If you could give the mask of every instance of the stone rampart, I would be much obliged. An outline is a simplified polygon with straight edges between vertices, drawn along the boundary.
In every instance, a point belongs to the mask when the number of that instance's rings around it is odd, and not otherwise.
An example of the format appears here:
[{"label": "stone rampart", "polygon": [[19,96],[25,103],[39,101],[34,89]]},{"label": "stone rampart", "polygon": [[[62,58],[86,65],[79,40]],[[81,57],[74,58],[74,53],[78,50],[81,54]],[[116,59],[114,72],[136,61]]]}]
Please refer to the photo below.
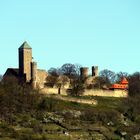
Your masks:
[{"label": "stone rampart", "polygon": [[124,90],[85,90],[84,95],[85,96],[97,96],[112,97],[126,97],[124,98],[128,97],[128,91]]},{"label": "stone rampart", "polygon": [[[93,90],[85,90],[85,93],[84,91],[83,96],[96,96],[111,97],[120,97],[124,98],[128,97],[128,91],[122,90],[103,90],[99,89],[101,90],[97,90],[93,89],[95,90],[91,89]],[[58,94],[58,88],[45,88],[41,90],[42,93],[49,94]],[[67,95],[68,94],[65,89],[61,89],[61,95]]]}]

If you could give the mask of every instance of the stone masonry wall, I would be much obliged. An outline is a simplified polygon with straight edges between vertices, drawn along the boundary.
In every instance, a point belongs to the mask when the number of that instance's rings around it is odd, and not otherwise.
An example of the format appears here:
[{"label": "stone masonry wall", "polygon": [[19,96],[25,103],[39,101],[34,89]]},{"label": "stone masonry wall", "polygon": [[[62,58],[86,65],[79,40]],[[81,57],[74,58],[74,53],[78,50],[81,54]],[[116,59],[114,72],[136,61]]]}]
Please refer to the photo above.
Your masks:
[{"label": "stone masonry wall", "polygon": [[[125,98],[128,97],[128,91],[120,90],[113,90],[115,91],[111,90],[85,90],[85,93],[84,91],[83,96],[96,96],[111,97],[121,97]],[[58,94],[58,88],[43,88],[41,92],[45,94]],[[61,95],[67,95],[66,90],[64,89],[61,90]]]},{"label": "stone masonry wall", "polygon": [[113,97],[128,97],[128,91],[122,90],[87,90],[84,92],[84,96],[98,96]]},{"label": "stone masonry wall", "polygon": [[45,70],[37,70],[37,83],[39,87],[39,88],[43,88],[46,81],[47,73]]}]

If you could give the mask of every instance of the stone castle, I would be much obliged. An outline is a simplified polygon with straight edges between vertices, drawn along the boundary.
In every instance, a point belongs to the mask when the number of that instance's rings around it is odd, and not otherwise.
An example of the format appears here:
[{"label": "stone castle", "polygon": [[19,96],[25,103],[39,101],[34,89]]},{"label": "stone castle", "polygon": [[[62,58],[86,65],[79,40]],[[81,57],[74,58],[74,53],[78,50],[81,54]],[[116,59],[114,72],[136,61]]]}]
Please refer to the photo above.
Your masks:
[{"label": "stone castle", "polygon": [[3,79],[9,78],[7,77],[11,76],[17,79],[22,82],[25,82],[32,85],[33,88],[43,88],[46,81],[47,73],[46,71],[41,69],[37,69],[37,62],[33,62],[32,52],[32,48],[29,46],[27,42],[25,42],[19,47],[18,51],[19,57],[19,66],[18,70],[17,68],[8,68],[6,72],[3,77],[5,78]]},{"label": "stone castle", "polygon": [[[20,83],[25,83],[29,84],[35,89],[42,89],[40,90],[44,93],[54,94],[58,94],[58,89],[56,88],[51,88],[45,87],[46,81],[48,74],[45,70],[39,69],[37,67],[37,62],[35,62],[33,61],[32,52],[32,48],[27,44],[29,43],[25,42],[19,47],[18,51],[19,57],[18,55],[19,61],[19,68],[8,68],[3,77],[3,80],[5,80],[9,78],[10,77],[17,79]],[[117,86],[117,88],[112,87],[116,90],[105,90],[101,89],[97,90],[93,89],[89,90],[85,90],[85,91],[84,95],[91,96],[101,96],[120,97],[126,97],[128,96],[128,92],[125,90],[123,90],[119,87],[126,86],[124,85],[114,84],[115,87]],[[86,79],[85,84],[88,85],[89,85],[94,82],[96,77],[98,77],[98,66],[93,66],[92,69],[92,74],[90,77],[88,71],[88,67],[84,67],[80,68],[80,75],[81,79]],[[63,94],[67,96],[67,92],[66,92],[70,85],[70,82],[67,87],[63,89]]]},{"label": "stone castle", "polygon": [[[27,83],[32,85],[33,88],[40,88],[38,89],[44,88],[45,82],[46,84],[46,79],[48,75],[46,71],[44,70],[37,69],[37,62],[34,62],[33,60],[32,53],[32,49],[26,41],[19,47],[18,52],[19,64],[19,68],[8,68],[6,72],[3,77],[5,78],[3,79],[9,78],[11,76],[19,80],[19,81]],[[87,67],[83,67],[80,69],[80,73],[81,79],[83,79],[87,78],[89,76],[88,72],[88,68]],[[93,66],[92,69],[92,76],[89,78],[88,79],[88,83],[94,78],[98,76],[98,68],[97,66]]]}]

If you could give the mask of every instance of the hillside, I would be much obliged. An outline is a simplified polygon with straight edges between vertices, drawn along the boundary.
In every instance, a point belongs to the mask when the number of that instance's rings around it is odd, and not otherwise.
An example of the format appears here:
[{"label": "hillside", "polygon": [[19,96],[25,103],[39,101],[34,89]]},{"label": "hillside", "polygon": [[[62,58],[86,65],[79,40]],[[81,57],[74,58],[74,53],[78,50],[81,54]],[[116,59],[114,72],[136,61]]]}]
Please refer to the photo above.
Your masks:
[{"label": "hillside", "polygon": [[[118,140],[123,138],[128,140],[139,139],[140,135],[139,134],[140,127],[139,124],[140,120],[139,113],[137,109],[138,99],[134,101],[131,99],[116,98],[98,97],[70,97],[72,98],[86,100],[95,100],[99,103],[97,105],[76,103],[76,102],[65,101],[58,98],[54,98],[53,95],[48,97],[39,94],[38,91],[34,91],[27,87],[22,87],[15,85],[11,83],[10,85],[0,85],[0,103],[1,107],[0,112],[0,140],[79,140],[107,140],[114,139]],[[136,107],[133,107],[134,103]]]}]

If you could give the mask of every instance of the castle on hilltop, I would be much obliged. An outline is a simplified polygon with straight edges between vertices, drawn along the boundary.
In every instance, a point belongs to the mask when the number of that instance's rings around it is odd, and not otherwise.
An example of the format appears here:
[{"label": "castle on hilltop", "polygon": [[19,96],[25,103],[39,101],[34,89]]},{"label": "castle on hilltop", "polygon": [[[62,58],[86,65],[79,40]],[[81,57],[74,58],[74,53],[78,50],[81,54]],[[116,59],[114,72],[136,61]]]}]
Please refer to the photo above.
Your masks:
[{"label": "castle on hilltop", "polygon": [[33,88],[43,88],[46,81],[47,73],[46,71],[41,69],[37,69],[37,62],[35,62],[33,61],[32,52],[32,48],[27,44],[29,43],[25,42],[19,47],[18,51],[19,57],[19,68],[8,68],[3,77],[5,79],[6,79],[12,76],[13,77],[17,79],[19,80],[17,81],[25,82],[32,85]]},{"label": "castle on hilltop", "polygon": [[[3,77],[3,79],[9,79],[7,78],[12,77],[16,79],[20,82],[28,83],[28,84],[32,85],[33,88],[37,88],[41,89],[45,87],[46,79],[48,75],[46,71],[44,70],[37,69],[37,62],[34,62],[33,60],[32,53],[32,49],[26,41],[19,47],[18,51],[19,57],[18,55],[19,63],[19,68],[8,68]],[[89,78],[88,78],[87,83],[90,83],[93,79],[94,78],[98,76],[98,68],[97,66],[93,66],[92,69],[92,76]],[[80,68],[80,75],[81,79],[83,79],[87,78],[89,76],[88,72],[88,68],[87,67],[84,67]]]},{"label": "castle on hilltop", "polygon": [[[4,82],[5,81],[10,78],[12,77],[12,79],[15,78],[20,83],[25,83],[31,85],[35,90],[36,88],[40,89],[41,93],[54,94],[58,94],[58,88],[54,86],[55,87],[49,87],[45,86],[48,81],[46,81],[48,74],[45,70],[39,69],[37,67],[37,62],[35,62],[33,61],[32,52],[32,48],[27,44],[29,43],[25,42],[19,47],[18,51],[19,57],[18,55],[19,63],[19,68],[8,68],[3,77]],[[119,97],[126,97],[128,96],[128,92],[127,90],[128,86],[128,82],[127,79],[124,78],[121,82],[120,84],[113,84],[111,88],[109,89],[90,89],[86,88],[83,94],[85,96],[100,96]],[[96,78],[98,77],[98,66],[93,66],[92,69],[92,74],[93,75],[89,76],[88,69],[89,68],[85,67],[80,68],[80,79],[84,81],[84,83],[88,88],[96,82]],[[63,91],[62,94],[66,95],[68,94],[67,90],[71,88],[70,79],[68,79],[67,86],[63,87]],[[61,78],[62,82],[63,80],[60,74],[59,81]]]}]

